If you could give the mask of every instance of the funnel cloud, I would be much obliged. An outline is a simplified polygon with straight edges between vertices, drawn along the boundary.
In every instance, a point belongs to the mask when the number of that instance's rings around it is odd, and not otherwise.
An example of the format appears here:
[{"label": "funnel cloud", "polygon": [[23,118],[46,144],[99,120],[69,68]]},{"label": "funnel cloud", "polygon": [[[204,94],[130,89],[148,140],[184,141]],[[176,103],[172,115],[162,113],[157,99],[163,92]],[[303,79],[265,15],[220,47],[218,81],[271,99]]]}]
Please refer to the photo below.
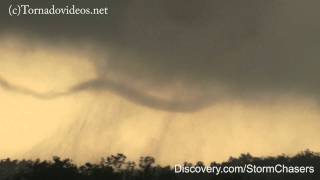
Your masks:
[{"label": "funnel cloud", "polygon": [[67,96],[82,92],[83,91],[110,91],[121,96],[122,97],[137,104],[157,109],[169,111],[184,112],[191,112],[199,110],[207,106],[212,103],[208,98],[203,100],[201,99],[197,99],[189,101],[177,101],[163,100],[159,98],[144,93],[140,91],[119,83],[106,79],[96,79],[87,81],[76,85],[65,91],[61,92],[40,93],[27,88],[11,84],[11,83],[0,77],[0,86],[4,89],[12,92],[34,97],[39,99],[48,100],[56,98],[60,98],[64,96]]}]

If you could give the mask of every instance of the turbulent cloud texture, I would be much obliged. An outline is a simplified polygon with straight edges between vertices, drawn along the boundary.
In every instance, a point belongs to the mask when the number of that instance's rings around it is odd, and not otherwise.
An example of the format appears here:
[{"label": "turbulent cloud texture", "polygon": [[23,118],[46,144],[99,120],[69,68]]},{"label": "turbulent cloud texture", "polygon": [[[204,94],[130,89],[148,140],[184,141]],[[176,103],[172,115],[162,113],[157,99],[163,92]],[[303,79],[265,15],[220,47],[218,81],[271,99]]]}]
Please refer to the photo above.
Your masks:
[{"label": "turbulent cloud texture", "polygon": [[[33,157],[49,157],[56,154],[72,158],[78,161],[96,160],[108,153],[123,152],[135,157],[148,154],[155,156],[165,163],[180,162],[187,160],[223,160],[232,155],[247,152],[265,155],[284,153],[294,153],[305,148],[319,150],[318,140],[313,138],[319,136],[319,81],[320,13],[318,9],[320,1],[316,0],[240,0],[101,0],[55,1],[32,0],[28,1],[1,1],[0,26],[0,110],[0,140],[4,145],[0,147],[0,157],[25,152]],[[74,4],[78,7],[109,7],[108,16],[68,16],[64,15],[54,16],[31,15],[27,16],[11,17],[7,14],[9,3],[28,4],[32,7],[63,7]]]},{"label": "turbulent cloud texture", "polygon": [[[57,44],[61,42],[91,44],[101,51],[101,57],[92,60],[96,67],[99,84],[106,82],[103,86],[107,87],[110,78],[125,82],[124,87],[131,87],[143,94],[142,90],[151,92],[160,91],[164,88],[169,88],[179,81],[186,94],[193,96],[204,96],[214,99],[218,94],[214,88],[221,87],[232,96],[247,97],[268,92],[278,94],[288,90],[294,92],[314,96],[319,89],[318,71],[319,61],[319,20],[320,14],[317,9],[319,2],[311,0],[303,2],[297,0],[289,1],[261,1],[251,0],[237,1],[205,0],[200,2],[176,0],[154,1],[145,0],[143,1],[97,1],[93,2],[83,1],[73,2],[80,7],[103,7],[107,6],[110,10],[108,16],[30,16],[12,17],[2,14],[0,32],[5,33],[16,33],[51,44]],[[34,7],[46,7],[53,3],[36,0],[28,2]],[[136,100],[142,97],[135,92],[129,93],[118,93]],[[95,80],[84,84],[94,86],[87,89],[94,89],[98,86]],[[155,107],[163,102],[153,103],[143,102]],[[66,5],[56,2],[57,7]],[[124,88],[113,88],[115,92]]]}]

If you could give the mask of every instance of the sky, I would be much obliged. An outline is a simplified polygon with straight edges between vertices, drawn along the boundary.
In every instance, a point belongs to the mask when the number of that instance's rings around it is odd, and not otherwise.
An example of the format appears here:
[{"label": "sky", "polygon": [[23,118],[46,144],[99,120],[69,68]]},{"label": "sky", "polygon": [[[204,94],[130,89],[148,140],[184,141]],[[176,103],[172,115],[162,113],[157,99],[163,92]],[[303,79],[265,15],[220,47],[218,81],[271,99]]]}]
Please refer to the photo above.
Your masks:
[{"label": "sky", "polygon": [[[0,141],[0,157],[37,158],[48,158],[54,155],[73,158],[76,162],[95,161],[104,156],[120,152],[124,153],[133,159],[146,154],[154,156],[161,163],[170,163],[201,160],[208,162],[212,160],[221,161],[247,152],[260,156],[276,155],[284,153],[291,154],[307,149],[319,151],[320,145],[316,137],[320,136],[319,78],[319,15],[318,9],[320,2],[315,0],[301,1],[296,0],[284,1],[258,1],[254,0],[232,1],[207,0],[199,1],[168,0],[158,1],[143,0],[137,1],[101,1],[97,0],[93,2],[77,1],[78,7],[108,7],[110,12],[107,16],[30,16],[10,17],[2,12],[0,16]],[[36,0],[29,3],[37,8],[49,5],[45,2]],[[61,7],[67,2],[54,4]],[[0,7],[7,8],[7,4]]]}]

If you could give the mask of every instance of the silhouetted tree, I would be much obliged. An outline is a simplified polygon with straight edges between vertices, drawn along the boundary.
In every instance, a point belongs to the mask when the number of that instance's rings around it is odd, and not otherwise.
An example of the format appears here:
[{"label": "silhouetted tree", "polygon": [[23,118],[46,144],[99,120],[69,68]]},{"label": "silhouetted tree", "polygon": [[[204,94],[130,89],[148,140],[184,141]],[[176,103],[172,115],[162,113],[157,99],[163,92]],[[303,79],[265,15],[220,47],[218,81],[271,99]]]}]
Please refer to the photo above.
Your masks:
[{"label": "silhouetted tree", "polygon": [[[80,166],[75,165],[70,159],[62,159],[58,157],[53,157],[52,161],[42,161],[38,159],[33,161],[29,160],[18,160],[4,159],[0,161],[0,180],[195,180],[271,180],[320,180],[320,154],[307,150],[292,157],[282,155],[275,157],[264,157],[260,158],[254,157],[249,154],[241,154],[238,159],[232,157],[226,162],[220,163],[212,162],[209,166],[233,166],[249,164],[253,164],[259,166],[270,166],[278,164],[290,166],[314,166],[315,170],[314,174],[299,174],[295,173],[291,174],[287,174],[283,173],[279,174],[250,174],[246,173],[230,174],[221,174],[217,176],[212,174],[205,173],[199,174],[174,174],[174,168],[167,166],[163,167],[155,164],[155,159],[149,156],[141,157],[138,166],[132,161],[127,161],[126,156],[122,154],[112,155],[104,159],[98,164],[86,163]],[[182,163],[184,167],[205,167],[204,163],[200,161],[194,164],[187,162]]]}]

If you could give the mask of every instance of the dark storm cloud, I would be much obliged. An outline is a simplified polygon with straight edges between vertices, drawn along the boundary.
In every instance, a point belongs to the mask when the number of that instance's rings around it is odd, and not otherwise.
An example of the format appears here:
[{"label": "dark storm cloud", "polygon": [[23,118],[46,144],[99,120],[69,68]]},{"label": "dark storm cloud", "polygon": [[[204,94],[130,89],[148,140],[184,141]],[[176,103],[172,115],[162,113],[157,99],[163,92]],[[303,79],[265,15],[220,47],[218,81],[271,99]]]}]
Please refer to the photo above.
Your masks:
[{"label": "dark storm cloud", "polygon": [[[12,32],[21,33],[32,38],[36,38],[52,44],[56,41],[74,42],[75,43],[85,41],[95,44],[108,53],[108,58],[101,58],[93,61],[102,83],[110,75],[123,78],[130,81],[143,83],[145,89],[155,90],[159,87],[169,87],[179,80],[186,88],[193,89],[208,96],[216,96],[210,93],[216,82],[230,90],[231,96],[248,96],[252,93],[267,92],[273,93],[291,91],[314,95],[320,90],[318,69],[320,65],[319,56],[320,39],[318,34],[320,25],[319,21],[320,15],[318,9],[320,2],[315,0],[302,1],[298,0],[285,1],[275,0],[266,1],[252,0],[204,0],[200,1],[192,0],[188,1],[180,0],[156,0],[119,1],[115,0],[103,1],[69,1],[80,7],[103,7],[107,5],[110,10],[108,16],[36,16],[8,17],[6,13],[1,13],[1,33]],[[149,102],[137,91],[128,92],[121,86],[112,89],[133,99]],[[29,4],[36,7],[46,7],[49,3],[38,0],[32,0]],[[86,86],[91,85],[96,89],[96,81],[86,83]],[[53,4],[63,7],[68,1]],[[2,5],[3,12],[7,12],[7,5]],[[131,84],[127,84],[123,87],[131,87]],[[109,87],[108,83],[101,88]],[[168,108],[172,107],[169,102]]]}]

